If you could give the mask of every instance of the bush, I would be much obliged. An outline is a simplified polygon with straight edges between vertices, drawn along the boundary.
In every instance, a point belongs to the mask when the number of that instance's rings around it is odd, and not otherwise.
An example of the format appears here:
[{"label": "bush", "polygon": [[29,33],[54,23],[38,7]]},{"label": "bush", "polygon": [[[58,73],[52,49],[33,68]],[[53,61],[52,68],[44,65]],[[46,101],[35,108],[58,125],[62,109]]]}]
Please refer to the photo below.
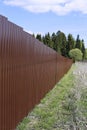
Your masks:
[{"label": "bush", "polygon": [[87,48],[85,51],[85,58],[87,61]]},{"label": "bush", "polygon": [[80,49],[76,48],[69,51],[69,53],[70,59],[71,57],[74,61],[78,61],[82,60],[83,55]]}]

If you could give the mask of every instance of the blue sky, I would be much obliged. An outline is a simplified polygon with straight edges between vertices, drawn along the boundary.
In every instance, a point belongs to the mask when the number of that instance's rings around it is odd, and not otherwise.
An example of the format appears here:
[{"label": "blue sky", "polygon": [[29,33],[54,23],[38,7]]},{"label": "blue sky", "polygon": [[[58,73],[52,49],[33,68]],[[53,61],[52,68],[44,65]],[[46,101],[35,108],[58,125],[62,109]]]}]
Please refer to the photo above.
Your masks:
[{"label": "blue sky", "polygon": [[80,35],[80,39],[84,39],[86,48],[87,46],[87,1],[85,0],[42,0],[44,1],[40,0],[0,0],[0,14],[5,16],[6,17],[11,21],[24,28],[24,30],[28,31],[30,33],[36,33],[34,34],[40,33],[43,35],[50,31],[50,33],[55,32],[55,34],[58,30],[63,31],[66,35],[66,36],[70,33],[76,38],[78,34]]}]

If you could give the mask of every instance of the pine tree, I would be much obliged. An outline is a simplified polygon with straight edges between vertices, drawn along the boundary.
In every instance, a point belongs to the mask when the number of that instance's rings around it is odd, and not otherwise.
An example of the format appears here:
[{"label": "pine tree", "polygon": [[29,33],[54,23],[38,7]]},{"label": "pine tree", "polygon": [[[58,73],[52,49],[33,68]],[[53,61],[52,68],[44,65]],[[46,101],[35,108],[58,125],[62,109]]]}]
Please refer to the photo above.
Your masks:
[{"label": "pine tree", "polygon": [[43,40],[44,44],[52,48],[53,48],[53,42],[51,38],[49,31],[46,35],[45,33],[45,37],[43,37]]},{"label": "pine tree", "polygon": [[64,33],[60,31],[59,30],[56,34],[56,40],[57,48],[57,52],[64,56],[65,55],[66,57],[66,37]]},{"label": "pine tree", "polygon": [[81,50],[81,42],[78,34],[77,36],[75,48],[77,48]]},{"label": "pine tree", "polygon": [[41,34],[37,34],[36,36],[36,40],[37,39],[40,41],[42,41]]},{"label": "pine tree", "polygon": [[83,38],[81,42],[82,44],[81,50],[83,54],[83,60],[85,57],[85,47]]},{"label": "pine tree", "polygon": [[54,33],[53,32],[51,38],[52,40],[53,44],[53,48],[56,52],[57,51],[57,47],[56,40],[56,34]]},{"label": "pine tree", "polygon": [[32,36],[35,38],[35,34],[33,32]]},{"label": "pine tree", "polygon": [[69,56],[69,52],[72,48],[73,50],[75,46],[75,41],[72,35],[73,34],[68,34],[67,42],[66,49],[67,56]]}]

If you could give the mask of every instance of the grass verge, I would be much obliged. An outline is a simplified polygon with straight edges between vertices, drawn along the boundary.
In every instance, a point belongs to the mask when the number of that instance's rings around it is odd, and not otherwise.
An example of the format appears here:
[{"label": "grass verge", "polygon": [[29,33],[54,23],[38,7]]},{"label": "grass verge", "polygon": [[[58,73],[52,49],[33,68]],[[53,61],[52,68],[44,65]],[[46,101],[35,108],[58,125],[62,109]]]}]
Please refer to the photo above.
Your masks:
[{"label": "grass verge", "polygon": [[[70,94],[70,89],[74,87],[74,81],[73,70],[75,69],[75,65],[72,65],[71,69],[68,72],[56,85],[48,94],[46,94],[45,98],[41,100],[41,103],[34,108],[29,114],[27,117],[25,117],[23,121],[17,126],[17,130],[63,130],[67,129],[69,122],[70,121],[74,111],[73,112],[74,107],[77,107],[74,104],[74,100],[73,102],[72,97],[75,101],[73,94]],[[67,102],[68,97],[71,100]]]}]

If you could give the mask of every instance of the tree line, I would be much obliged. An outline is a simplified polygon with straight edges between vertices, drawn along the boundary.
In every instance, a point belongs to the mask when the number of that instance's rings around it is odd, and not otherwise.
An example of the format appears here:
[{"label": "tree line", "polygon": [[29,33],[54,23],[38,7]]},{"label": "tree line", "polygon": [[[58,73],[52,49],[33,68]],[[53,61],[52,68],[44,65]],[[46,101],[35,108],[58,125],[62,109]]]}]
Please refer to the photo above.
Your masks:
[{"label": "tree line", "polygon": [[70,56],[70,51],[74,49],[77,51],[80,50],[80,53],[82,53],[82,59],[85,59],[85,47],[84,40],[79,38],[81,37],[79,35],[78,34],[76,39],[75,39],[72,34],[68,34],[67,38],[65,34],[63,33],[65,32],[58,31],[55,33],[53,32],[51,35],[49,32],[43,36],[40,35],[42,34],[37,34],[36,36],[33,34],[34,37],[45,44],[46,45],[50,47],[63,56],[67,57],[71,58],[70,57],[72,58],[71,54]]}]

